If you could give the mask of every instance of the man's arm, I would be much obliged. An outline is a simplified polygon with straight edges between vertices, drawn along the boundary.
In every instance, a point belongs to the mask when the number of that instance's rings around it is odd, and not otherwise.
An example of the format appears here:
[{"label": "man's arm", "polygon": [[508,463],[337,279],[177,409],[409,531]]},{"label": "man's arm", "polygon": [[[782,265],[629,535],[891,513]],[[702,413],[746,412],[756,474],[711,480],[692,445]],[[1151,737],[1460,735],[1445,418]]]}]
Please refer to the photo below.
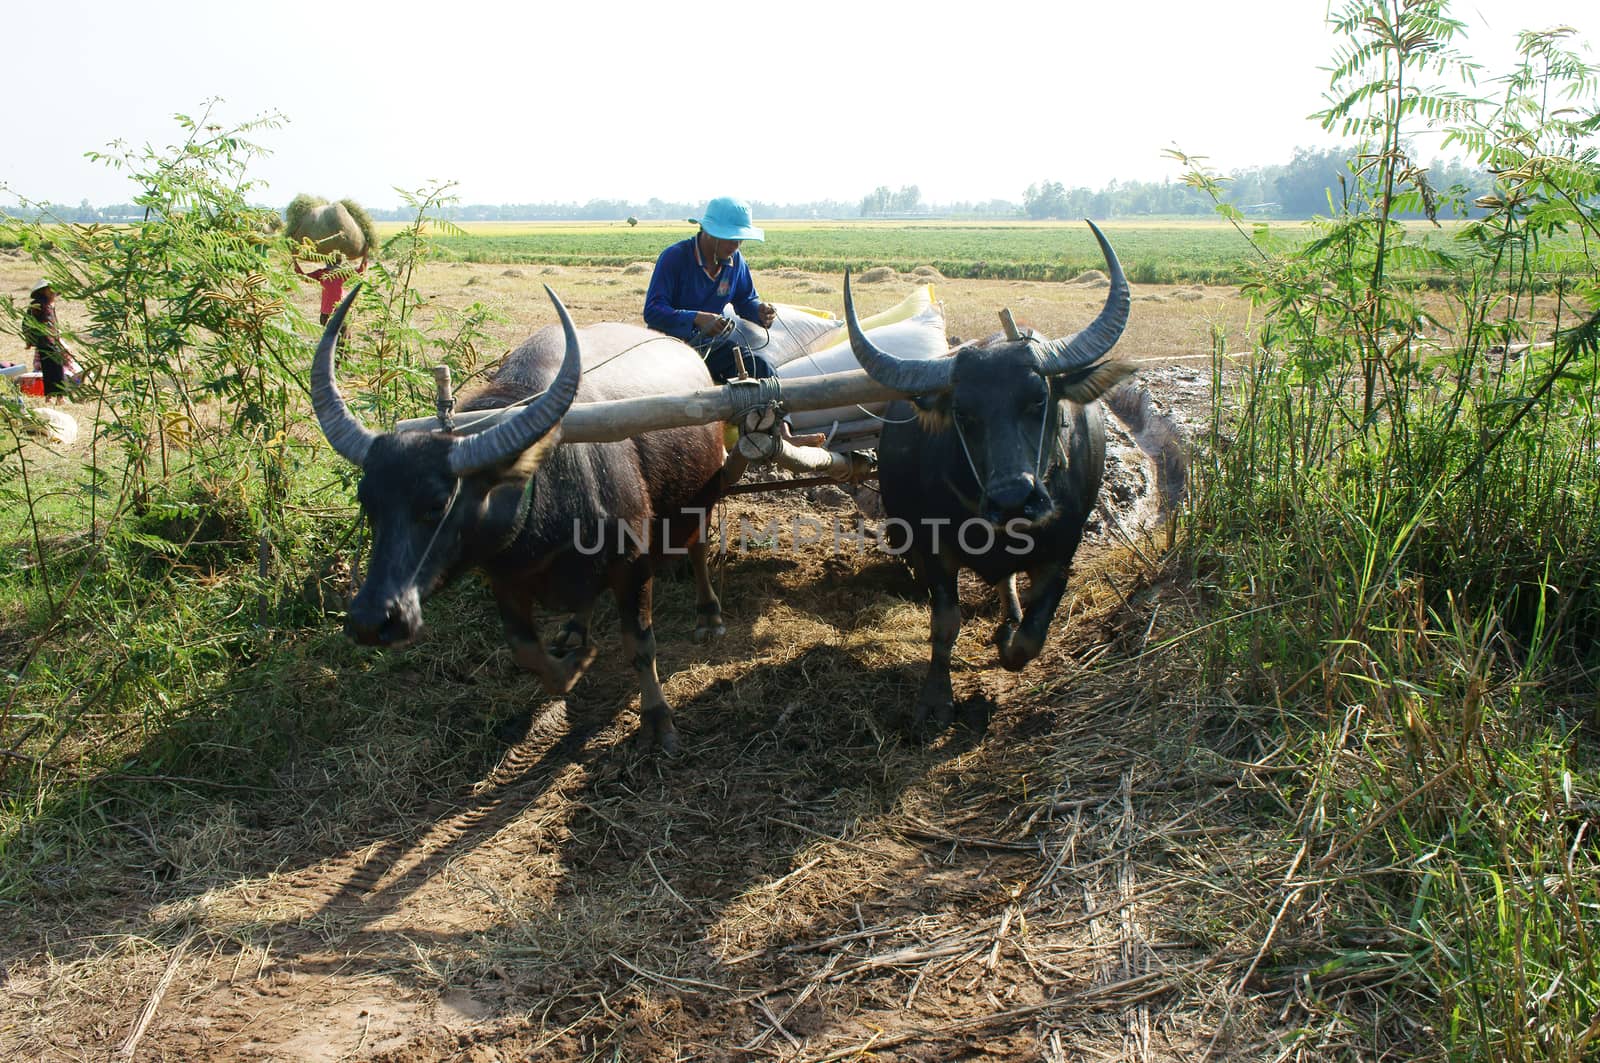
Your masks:
[{"label": "man's arm", "polygon": [[752,276],[741,254],[738,260],[738,271],[733,281],[732,304],[740,317],[757,323],[764,328],[770,327],[776,316],[775,308],[770,304],[761,301],[755,290]]},{"label": "man's arm", "polygon": [[659,256],[647,289],[644,310],[645,323],[651,328],[687,341],[693,336],[696,311],[676,308],[672,300],[675,272],[680,266],[670,247]]}]

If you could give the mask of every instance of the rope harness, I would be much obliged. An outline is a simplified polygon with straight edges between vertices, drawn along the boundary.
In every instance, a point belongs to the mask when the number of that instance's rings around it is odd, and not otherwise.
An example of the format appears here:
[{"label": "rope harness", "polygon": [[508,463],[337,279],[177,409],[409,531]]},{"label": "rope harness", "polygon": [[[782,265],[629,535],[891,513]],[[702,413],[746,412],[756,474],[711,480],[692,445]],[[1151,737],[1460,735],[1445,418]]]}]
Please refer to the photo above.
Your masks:
[{"label": "rope harness", "polygon": [[[1056,443],[1050,454],[1049,463],[1045,462],[1045,444],[1053,417],[1052,412],[1060,412],[1060,401],[1048,401],[1041,422],[1035,460],[1034,476],[1036,485],[1042,485],[1048,474],[1057,467],[1058,462],[1064,465],[1068,459],[1059,426],[1054,434]],[[975,482],[979,486],[980,494],[974,510],[980,512],[987,501],[988,483],[978,470],[959,419],[952,414],[951,418],[955,432]],[[959,496],[961,492],[951,483],[951,487]]]},{"label": "rope harness", "polygon": [[459,496],[463,480],[458,476],[454,482],[443,512],[414,568],[409,581],[412,586],[416,584],[422,568],[432,551],[444,526],[448,519]]}]

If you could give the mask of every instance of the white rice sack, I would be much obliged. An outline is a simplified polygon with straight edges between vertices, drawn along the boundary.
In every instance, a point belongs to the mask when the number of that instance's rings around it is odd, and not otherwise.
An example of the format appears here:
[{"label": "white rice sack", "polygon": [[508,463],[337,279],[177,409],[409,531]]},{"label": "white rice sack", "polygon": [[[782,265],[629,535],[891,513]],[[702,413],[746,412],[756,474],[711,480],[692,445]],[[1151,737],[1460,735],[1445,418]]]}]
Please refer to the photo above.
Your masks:
[{"label": "white rice sack", "polygon": [[[893,323],[863,330],[876,347],[900,358],[923,359],[944,356],[949,348],[942,305],[929,301],[911,316]],[[859,365],[846,339],[827,348],[795,359],[779,368],[777,374],[782,379],[795,379],[859,369]],[[827,431],[837,424],[860,420],[875,414],[881,416],[887,403],[877,403],[794,413],[791,419],[796,430]]]},{"label": "white rice sack", "polygon": [[914,318],[927,313],[933,304],[933,287],[931,283],[917,285],[908,295],[895,305],[859,321],[862,330],[867,333],[876,328]]},{"label": "white rice sack", "polygon": [[769,330],[737,317],[730,306],[723,313],[735,321],[737,344],[770,360],[774,366],[782,366],[808,350],[834,343],[842,335],[843,323],[829,312],[813,308],[773,303],[778,314]]}]

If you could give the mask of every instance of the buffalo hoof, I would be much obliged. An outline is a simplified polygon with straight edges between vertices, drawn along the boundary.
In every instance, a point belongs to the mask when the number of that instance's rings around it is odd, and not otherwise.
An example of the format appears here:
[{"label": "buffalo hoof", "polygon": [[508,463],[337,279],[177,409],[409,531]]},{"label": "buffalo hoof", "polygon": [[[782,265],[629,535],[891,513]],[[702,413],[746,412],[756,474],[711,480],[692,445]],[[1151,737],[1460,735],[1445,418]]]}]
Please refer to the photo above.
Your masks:
[{"label": "buffalo hoof", "polygon": [[915,707],[911,722],[911,729],[914,734],[932,736],[943,732],[955,719],[955,706],[952,696],[946,695],[941,699],[920,698]]},{"label": "buffalo hoof", "polygon": [[555,639],[549,644],[548,651],[551,655],[559,657],[590,645],[589,637],[587,629],[569,622]]},{"label": "buffalo hoof", "polygon": [[638,739],[641,748],[648,751],[658,750],[669,755],[677,753],[679,749],[679,739],[674,725],[670,708],[663,703],[646,709],[642,711]]},{"label": "buffalo hoof", "polygon": [[598,652],[597,648],[591,644],[572,651],[554,661],[554,673],[546,679],[545,686],[546,692],[552,695],[562,695],[570,692],[585,673],[596,657]]},{"label": "buffalo hoof", "polygon": [[994,634],[994,643],[996,647],[1000,664],[1008,671],[1019,672],[1038,655],[1042,648],[1038,641],[1021,632],[1016,625],[1006,622],[998,626]]},{"label": "buffalo hoof", "polygon": [[697,604],[697,618],[693,638],[696,643],[703,643],[721,638],[727,633],[719,603],[713,599]]},{"label": "buffalo hoof", "polygon": [[712,623],[702,623],[697,625],[693,633],[693,639],[696,644],[703,644],[721,639],[726,633],[726,626],[719,619]]}]

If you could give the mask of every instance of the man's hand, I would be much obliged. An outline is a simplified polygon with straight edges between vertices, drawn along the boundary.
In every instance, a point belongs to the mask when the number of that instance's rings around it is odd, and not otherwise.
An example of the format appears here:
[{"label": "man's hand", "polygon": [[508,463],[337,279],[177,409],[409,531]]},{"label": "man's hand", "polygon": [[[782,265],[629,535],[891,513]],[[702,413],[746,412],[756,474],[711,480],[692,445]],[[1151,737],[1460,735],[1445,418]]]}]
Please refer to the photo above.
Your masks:
[{"label": "man's hand", "polygon": [[758,322],[764,328],[770,328],[777,316],[776,309],[772,304],[763,302],[759,305],[758,314]]},{"label": "man's hand", "polygon": [[707,312],[697,312],[694,319],[694,327],[702,335],[710,337],[722,335],[733,327],[733,321],[727,317]]}]

